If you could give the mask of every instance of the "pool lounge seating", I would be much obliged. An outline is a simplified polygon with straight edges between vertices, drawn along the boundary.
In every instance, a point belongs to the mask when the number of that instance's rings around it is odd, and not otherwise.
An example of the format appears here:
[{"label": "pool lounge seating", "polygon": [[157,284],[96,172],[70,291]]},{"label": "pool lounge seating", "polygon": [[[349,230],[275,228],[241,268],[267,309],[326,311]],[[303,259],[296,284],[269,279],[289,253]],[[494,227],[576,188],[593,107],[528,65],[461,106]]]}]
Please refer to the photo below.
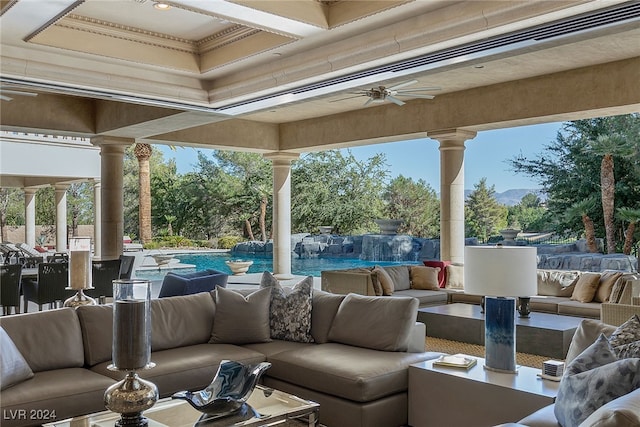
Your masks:
[{"label": "pool lounge seating", "polygon": [[123,235],[123,251],[127,252],[138,251],[142,251],[144,248],[142,244],[143,243],[137,243],[133,242],[131,238],[129,236],[125,235],[124,237]]},{"label": "pool lounge seating", "polygon": [[[317,290],[313,291],[310,330],[314,343],[270,339],[270,289],[237,291],[219,288],[213,292],[152,300],[152,360],[157,367],[140,372],[141,377],[157,384],[161,398],[182,390],[201,390],[210,383],[220,362],[226,359],[247,363],[267,361],[273,364],[262,379],[265,385],[320,403],[320,423],[330,427],[384,427],[405,425],[408,421],[408,365],[438,357],[440,353],[424,352],[425,324],[416,323],[417,301],[410,298],[390,298],[335,295]],[[3,317],[0,324],[15,345],[13,354],[24,358],[27,366],[19,378],[13,377],[14,384],[0,392],[4,412],[22,410],[35,413],[55,412],[58,420],[104,410],[103,396],[106,388],[123,377],[123,373],[110,371],[112,330],[112,305],[97,305],[60,309]],[[17,418],[3,420],[3,427],[34,425],[34,420]],[[7,358],[13,346],[3,341],[0,351]],[[375,317],[383,309],[389,316]],[[3,383],[10,376],[2,375]]]},{"label": "pool lounge seating", "polygon": [[[606,271],[601,273],[558,270],[544,270],[538,269],[538,294],[531,297],[530,307],[532,311],[600,319],[602,302],[626,304],[631,304],[632,282],[640,278],[639,273]],[[431,279],[430,289],[416,289],[411,273],[419,266],[411,265],[386,267],[322,271],[322,290],[339,294],[356,293],[364,295],[411,296],[419,300],[420,308],[451,303],[465,303],[480,304],[481,296],[464,293],[463,266],[450,264],[445,266],[446,274],[444,282],[439,279]],[[390,292],[386,292],[380,284],[380,276],[385,272],[389,273],[395,285]],[[591,291],[590,295],[582,295],[581,290],[587,288]],[[439,287],[442,282],[445,287]]]}]

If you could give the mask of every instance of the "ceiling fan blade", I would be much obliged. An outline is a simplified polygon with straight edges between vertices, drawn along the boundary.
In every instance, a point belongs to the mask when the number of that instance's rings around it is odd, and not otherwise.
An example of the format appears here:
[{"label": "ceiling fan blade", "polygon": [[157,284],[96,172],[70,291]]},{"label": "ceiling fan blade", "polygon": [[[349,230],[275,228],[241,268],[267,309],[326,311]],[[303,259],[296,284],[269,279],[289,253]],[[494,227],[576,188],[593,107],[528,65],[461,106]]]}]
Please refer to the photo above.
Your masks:
[{"label": "ceiling fan blade", "polygon": [[[417,98],[430,99],[434,99],[435,97],[434,95],[418,94],[405,94],[405,96],[412,98]],[[400,95],[402,95],[401,93]]]},{"label": "ceiling fan blade", "polygon": [[403,82],[388,88],[387,89],[391,91],[395,90],[417,83],[417,80],[412,80],[404,82]]},{"label": "ceiling fan blade", "polygon": [[387,95],[386,98],[387,99],[396,104],[400,106],[404,105],[406,103],[391,95]]},{"label": "ceiling fan blade", "polygon": [[20,90],[4,89],[0,89],[0,92],[5,93],[18,95],[25,96],[29,96],[33,97],[37,96],[37,93],[21,91]]},{"label": "ceiling fan blade", "polygon": [[373,102],[374,101],[373,98],[370,97],[364,104],[364,106],[366,106]]},{"label": "ceiling fan blade", "polygon": [[1,95],[0,94],[0,99],[6,101],[11,101],[13,98],[7,96]]},{"label": "ceiling fan blade", "polygon": [[358,94],[353,96],[352,96],[329,101],[330,103],[332,102],[336,102],[344,100],[351,99],[363,96],[365,96],[365,94]]},{"label": "ceiling fan blade", "polygon": [[397,91],[400,92],[405,92],[424,91],[437,91],[442,89],[439,87],[423,87],[421,88],[416,88],[404,89]]}]

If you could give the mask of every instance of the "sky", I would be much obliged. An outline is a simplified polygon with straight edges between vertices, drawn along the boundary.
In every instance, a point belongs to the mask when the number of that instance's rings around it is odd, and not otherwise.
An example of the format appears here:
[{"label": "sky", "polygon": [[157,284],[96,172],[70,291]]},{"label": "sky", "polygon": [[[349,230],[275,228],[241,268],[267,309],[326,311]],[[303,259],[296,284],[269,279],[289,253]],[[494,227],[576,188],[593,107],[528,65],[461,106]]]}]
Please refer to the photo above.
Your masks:
[{"label": "sky", "polygon": [[[481,178],[486,178],[489,186],[493,185],[498,193],[511,189],[540,189],[539,183],[527,176],[511,171],[507,161],[521,153],[530,159],[542,152],[544,147],[554,140],[563,123],[559,122],[480,132],[475,138],[466,142],[465,157],[465,189],[472,190]],[[430,138],[420,139],[350,148],[353,155],[359,160],[365,160],[379,153],[384,153],[391,178],[401,175],[417,180],[422,179],[430,185],[435,191],[439,192],[440,172],[438,142]],[[211,150],[188,148],[177,148],[174,152],[167,146],[155,145],[163,152],[165,161],[175,157],[178,173],[183,174],[192,171],[197,161],[197,152],[201,151],[206,154]]]}]

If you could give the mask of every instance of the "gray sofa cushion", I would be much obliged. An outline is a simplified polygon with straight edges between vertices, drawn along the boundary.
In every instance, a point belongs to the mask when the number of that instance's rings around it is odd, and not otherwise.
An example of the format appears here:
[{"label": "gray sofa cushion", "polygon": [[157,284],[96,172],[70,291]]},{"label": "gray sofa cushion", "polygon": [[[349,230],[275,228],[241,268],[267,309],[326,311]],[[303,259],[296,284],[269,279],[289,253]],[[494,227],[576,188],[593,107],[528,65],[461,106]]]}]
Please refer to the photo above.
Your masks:
[{"label": "gray sofa cushion", "polygon": [[311,333],[316,343],[324,343],[328,342],[328,337],[331,326],[340,305],[344,299],[346,295],[334,294],[315,289],[314,288],[313,293],[311,321]]},{"label": "gray sofa cushion", "polygon": [[0,356],[0,389],[4,390],[14,385],[24,381],[34,376],[33,372],[20,352],[4,329],[0,327]]},{"label": "gray sofa cushion", "polygon": [[63,308],[36,313],[2,317],[2,327],[3,327],[27,362],[34,373],[57,369],[83,367],[84,363],[84,351],[80,324],[75,310],[71,308]]},{"label": "gray sofa cushion", "polygon": [[391,298],[371,297],[352,294],[348,294],[341,304],[335,317],[328,336],[330,341],[356,346],[386,351],[407,351],[410,333],[417,317],[418,302],[415,298],[403,297]]},{"label": "gray sofa cushion", "polygon": [[[117,381],[83,368],[67,368],[36,372],[34,377],[29,380],[2,391],[2,409],[6,415],[11,411],[23,410],[27,416],[38,417],[42,419],[27,419],[16,417],[12,419],[2,418],[2,427],[10,427],[14,425],[38,425],[49,422],[57,421],[93,412],[104,411],[104,394],[106,389]],[[55,409],[55,419],[44,419],[44,415],[52,415],[51,411]]]},{"label": "gray sofa cushion", "polygon": [[447,304],[448,296],[447,292],[440,290],[436,291],[432,290],[409,289],[407,290],[399,291],[390,296],[390,298],[401,297],[409,297],[417,299],[419,302],[419,306],[422,307],[433,305],[443,305]]},{"label": "gray sofa cushion", "polygon": [[113,310],[112,305],[98,305],[94,306],[80,306],[76,310],[80,322],[84,344],[84,351],[86,363],[91,367],[99,363],[111,360],[112,356],[112,346],[113,328],[109,326],[113,321]]},{"label": "gray sofa cushion", "polygon": [[244,344],[271,341],[269,315],[271,288],[261,289],[250,294],[246,297],[235,291],[219,287],[215,290],[216,298],[216,312],[209,342],[214,343]]},{"label": "gray sofa cushion", "polygon": [[[167,397],[178,391],[187,390],[199,390],[209,385],[214,377],[221,360],[233,360],[243,363],[257,363],[265,360],[265,356],[251,349],[229,344],[199,344],[197,345],[175,348],[152,353],[151,360],[157,364],[154,368],[139,372],[141,377],[154,383],[158,388],[161,397]],[[94,372],[119,380],[125,377],[123,373],[106,369],[110,362],[105,362],[92,368]]]},{"label": "gray sofa cushion", "polygon": [[435,358],[440,354],[434,353],[375,352],[367,349],[335,343],[329,343],[321,345],[311,345],[291,351],[286,351],[272,355],[269,359],[272,365],[265,375],[310,389],[358,402],[367,402],[407,390],[408,384],[407,368],[410,364]]},{"label": "gray sofa cushion", "polygon": [[600,317],[600,309],[601,303],[592,302],[584,303],[577,301],[565,300],[558,303],[557,313],[562,315],[566,315],[599,319]]},{"label": "gray sofa cushion", "polygon": [[207,343],[211,335],[211,327],[214,322],[215,306],[212,296],[208,291],[184,296],[155,299],[151,300],[151,316],[152,330],[151,339],[153,352],[157,351],[196,344]]}]

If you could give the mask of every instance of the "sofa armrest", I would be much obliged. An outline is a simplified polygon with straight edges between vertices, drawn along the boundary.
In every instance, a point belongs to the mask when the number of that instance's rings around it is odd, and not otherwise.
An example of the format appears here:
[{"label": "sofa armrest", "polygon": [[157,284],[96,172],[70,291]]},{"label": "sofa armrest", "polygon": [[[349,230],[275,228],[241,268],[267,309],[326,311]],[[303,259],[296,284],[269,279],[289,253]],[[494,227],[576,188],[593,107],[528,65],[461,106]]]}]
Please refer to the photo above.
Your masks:
[{"label": "sofa armrest", "polygon": [[413,326],[409,336],[408,348],[407,352],[414,353],[420,353],[425,351],[426,325],[421,322],[415,322],[414,326]]},{"label": "sofa armrest", "polygon": [[619,326],[631,318],[635,314],[640,315],[640,306],[627,304],[602,303],[600,307],[601,311],[600,319],[602,322],[610,325]]},{"label": "sofa armrest", "polygon": [[352,293],[370,296],[375,296],[375,292],[373,286],[373,282],[370,273],[334,270],[330,271],[322,271],[321,276],[321,289],[324,291],[339,294],[347,294]]}]

